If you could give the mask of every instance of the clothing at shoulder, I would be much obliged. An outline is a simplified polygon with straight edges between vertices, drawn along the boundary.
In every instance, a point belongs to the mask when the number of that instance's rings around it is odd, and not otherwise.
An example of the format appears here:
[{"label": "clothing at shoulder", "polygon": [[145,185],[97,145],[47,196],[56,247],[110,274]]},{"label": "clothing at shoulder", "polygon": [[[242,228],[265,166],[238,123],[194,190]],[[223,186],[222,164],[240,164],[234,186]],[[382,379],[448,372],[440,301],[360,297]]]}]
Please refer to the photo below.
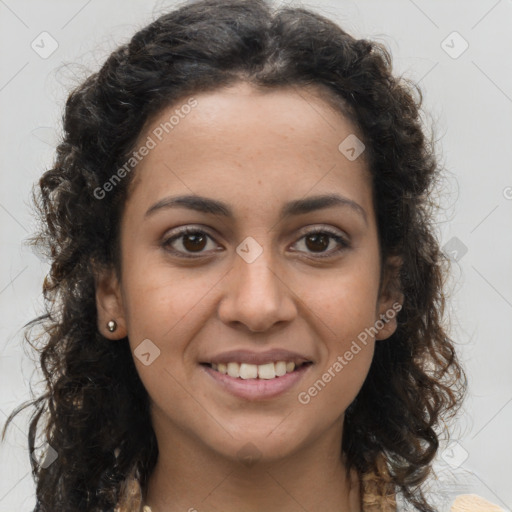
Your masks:
[{"label": "clothing at shoulder", "polygon": [[[450,512],[506,512],[504,509],[475,494],[462,494],[457,496],[450,508]],[[140,512],[142,505],[142,492],[138,480],[134,478],[128,480],[120,501],[114,512]],[[366,512],[399,512],[396,502],[393,495],[383,496],[378,496],[367,493],[363,502],[363,509]],[[363,487],[368,487],[367,483],[363,481]],[[353,501],[350,506],[354,506]],[[144,506],[144,512],[147,510]]]},{"label": "clothing at shoulder", "polygon": [[492,503],[481,497],[475,494],[465,494],[457,496],[451,507],[450,512],[505,512],[505,510],[497,505]]}]

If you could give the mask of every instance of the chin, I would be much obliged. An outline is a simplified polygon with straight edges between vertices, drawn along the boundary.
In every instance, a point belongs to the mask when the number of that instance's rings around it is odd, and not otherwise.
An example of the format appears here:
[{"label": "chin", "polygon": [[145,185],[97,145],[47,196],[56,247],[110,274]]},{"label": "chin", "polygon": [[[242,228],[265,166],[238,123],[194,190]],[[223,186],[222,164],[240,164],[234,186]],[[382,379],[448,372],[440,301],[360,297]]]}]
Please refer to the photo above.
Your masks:
[{"label": "chin", "polygon": [[250,433],[246,432],[235,435],[227,443],[224,438],[213,446],[216,451],[225,458],[235,461],[245,463],[249,466],[259,463],[265,462],[272,463],[286,458],[296,453],[304,443],[304,439],[293,436],[290,432],[285,435],[281,432],[274,435],[271,429],[266,428],[259,431],[253,428]]}]

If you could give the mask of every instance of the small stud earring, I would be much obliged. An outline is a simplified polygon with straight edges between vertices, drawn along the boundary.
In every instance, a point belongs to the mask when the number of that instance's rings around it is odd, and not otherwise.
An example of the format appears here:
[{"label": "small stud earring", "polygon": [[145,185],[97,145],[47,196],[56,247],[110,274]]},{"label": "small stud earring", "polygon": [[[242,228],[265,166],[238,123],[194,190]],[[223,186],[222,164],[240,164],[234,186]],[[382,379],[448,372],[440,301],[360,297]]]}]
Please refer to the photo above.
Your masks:
[{"label": "small stud earring", "polygon": [[110,320],[107,324],[108,329],[110,332],[114,332],[117,328],[117,324],[114,320]]}]

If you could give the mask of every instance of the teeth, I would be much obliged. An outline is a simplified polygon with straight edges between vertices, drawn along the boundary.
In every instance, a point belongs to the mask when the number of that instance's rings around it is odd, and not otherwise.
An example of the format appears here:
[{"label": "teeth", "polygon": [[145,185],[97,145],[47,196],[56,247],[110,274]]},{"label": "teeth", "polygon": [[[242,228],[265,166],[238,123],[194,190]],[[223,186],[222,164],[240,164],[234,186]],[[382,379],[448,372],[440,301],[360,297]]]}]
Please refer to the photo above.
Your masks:
[{"label": "teeth", "polygon": [[271,379],[275,378],[276,374],[275,368],[275,364],[271,362],[263,365],[260,365],[256,368],[258,368],[258,377],[261,379]]},{"label": "teeth", "polygon": [[253,379],[257,378],[258,374],[258,366],[250,364],[249,364],[244,363],[240,364],[239,374],[240,378],[245,379]]},{"label": "teeth", "polygon": [[217,364],[212,363],[212,368],[217,371],[235,378],[250,379],[256,379],[256,378],[268,380],[278,377],[284,376],[286,373],[290,373],[294,371],[296,366],[294,362],[278,361],[274,363],[272,362],[261,365],[256,365],[244,363],[230,362],[226,364],[222,363]]},{"label": "teeth", "polygon": [[[275,375],[280,376],[284,376],[287,372],[287,363],[283,361],[278,361],[280,362],[275,363]],[[294,363],[289,363],[291,368],[290,373],[294,368]]]},{"label": "teeth", "polygon": [[227,374],[232,377],[238,378],[240,376],[239,373],[240,365],[235,362],[231,362],[227,364]]}]

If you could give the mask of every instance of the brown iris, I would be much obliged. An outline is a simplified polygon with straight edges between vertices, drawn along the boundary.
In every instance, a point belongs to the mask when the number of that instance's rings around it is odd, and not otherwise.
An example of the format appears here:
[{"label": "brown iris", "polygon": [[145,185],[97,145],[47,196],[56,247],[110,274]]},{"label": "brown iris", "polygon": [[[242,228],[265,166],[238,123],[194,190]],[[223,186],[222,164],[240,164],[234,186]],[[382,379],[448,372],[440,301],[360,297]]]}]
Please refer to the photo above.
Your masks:
[{"label": "brown iris", "polygon": [[[187,251],[195,252],[193,251],[195,250],[201,251],[203,248],[204,250],[204,245],[206,241],[207,236],[203,234],[184,234],[183,237],[183,245]],[[187,243],[188,240],[191,243]]]},{"label": "brown iris", "polygon": [[[328,247],[329,243],[330,236],[323,234],[316,233],[306,236],[306,244],[309,249],[315,251],[320,246],[319,252],[320,251],[324,250]],[[308,242],[312,240],[313,242],[313,249]],[[316,248],[314,247],[316,243]],[[320,240],[320,243],[317,241]]]}]

